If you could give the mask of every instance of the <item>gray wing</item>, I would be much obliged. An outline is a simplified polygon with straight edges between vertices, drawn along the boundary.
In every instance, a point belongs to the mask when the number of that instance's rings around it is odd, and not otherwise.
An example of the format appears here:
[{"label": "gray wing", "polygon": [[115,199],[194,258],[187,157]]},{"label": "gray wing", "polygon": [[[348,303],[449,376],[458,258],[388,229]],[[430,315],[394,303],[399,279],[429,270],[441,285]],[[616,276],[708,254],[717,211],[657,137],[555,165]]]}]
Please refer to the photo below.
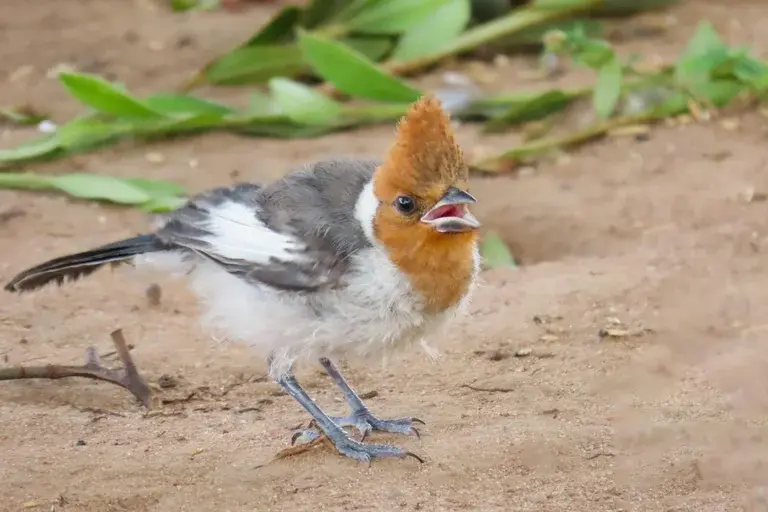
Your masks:
[{"label": "gray wing", "polygon": [[294,172],[266,186],[248,183],[214,189],[194,197],[184,206],[169,215],[157,234],[166,243],[192,251],[220,265],[229,272],[251,282],[262,283],[279,289],[299,291],[312,291],[337,285],[348,267],[350,255],[371,245],[354,215],[356,201],[365,184],[370,181],[378,162],[373,160],[327,160]]}]

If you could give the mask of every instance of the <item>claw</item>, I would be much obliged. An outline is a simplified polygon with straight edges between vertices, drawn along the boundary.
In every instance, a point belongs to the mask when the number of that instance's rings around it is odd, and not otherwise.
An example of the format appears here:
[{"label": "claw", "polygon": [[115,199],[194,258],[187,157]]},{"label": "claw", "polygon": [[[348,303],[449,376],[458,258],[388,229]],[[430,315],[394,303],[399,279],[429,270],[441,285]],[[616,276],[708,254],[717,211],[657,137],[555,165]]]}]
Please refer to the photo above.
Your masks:
[{"label": "claw", "polygon": [[303,436],[303,432],[299,431],[294,433],[291,439],[291,446],[295,445],[297,439],[298,439]]},{"label": "claw", "polygon": [[411,421],[412,422],[418,423],[422,425],[426,425],[426,423],[422,420],[418,418],[412,416]]},{"label": "claw", "polygon": [[406,454],[404,455],[409,456],[414,458],[418,461],[423,464],[426,461],[424,459],[412,452],[408,452],[410,451],[404,453]]},{"label": "claw", "polygon": [[415,427],[411,427],[411,431],[414,433],[418,440],[420,440],[420,432]]}]

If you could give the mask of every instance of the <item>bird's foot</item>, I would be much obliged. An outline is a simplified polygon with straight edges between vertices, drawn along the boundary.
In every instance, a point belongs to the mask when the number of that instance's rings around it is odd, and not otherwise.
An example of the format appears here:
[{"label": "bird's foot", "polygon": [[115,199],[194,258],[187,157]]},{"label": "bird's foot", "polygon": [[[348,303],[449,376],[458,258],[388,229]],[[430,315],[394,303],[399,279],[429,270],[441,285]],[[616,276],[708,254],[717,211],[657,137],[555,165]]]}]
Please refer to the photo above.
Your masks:
[{"label": "bird's foot", "polygon": [[278,455],[278,459],[304,452],[321,444],[331,444],[340,454],[358,461],[370,463],[372,459],[377,458],[394,457],[398,458],[413,457],[421,463],[425,462],[422,458],[413,453],[391,445],[375,444],[366,444],[352,439],[341,430],[338,434],[330,436],[315,430],[306,429],[293,435],[292,444],[301,438],[304,440],[299,444],[283,450]]},{"label": "bird's foot", "polygon": [[[342,427],[354,427],[361,435],[361,441],[365,440],[371,432],[377,431],[382,432],[395,433],[414,436],[420,439],[420,432],[412,425],[417,424],[426,424],[418,418],[403,418],[384,420],[378,418],[369,412],[365,411],[360,413],[354,413],[348,416],[331,418],[336,424]],[[314,425],[310,422],[310,428]]]}]

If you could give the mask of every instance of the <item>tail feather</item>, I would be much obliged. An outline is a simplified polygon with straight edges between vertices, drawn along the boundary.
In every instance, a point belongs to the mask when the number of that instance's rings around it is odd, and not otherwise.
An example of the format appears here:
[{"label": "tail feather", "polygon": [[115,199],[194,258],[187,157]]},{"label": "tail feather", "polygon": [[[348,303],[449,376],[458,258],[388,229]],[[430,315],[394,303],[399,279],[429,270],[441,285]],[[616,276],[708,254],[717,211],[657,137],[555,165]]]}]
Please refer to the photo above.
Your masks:
[{"label": "tail feather", "polygon": [[59,286],[67,280],[74,281],[82,277],[89,275],[107,263],[116,264],[129,261],[137,255],[168,249],[167,247],[156,235],[142,235],[112,243],[90,250],[53,259],[26,270],[14,277],[5,287],[6,291],[14,292],[31,291],[42,287],[51,282],[56,282]]}]

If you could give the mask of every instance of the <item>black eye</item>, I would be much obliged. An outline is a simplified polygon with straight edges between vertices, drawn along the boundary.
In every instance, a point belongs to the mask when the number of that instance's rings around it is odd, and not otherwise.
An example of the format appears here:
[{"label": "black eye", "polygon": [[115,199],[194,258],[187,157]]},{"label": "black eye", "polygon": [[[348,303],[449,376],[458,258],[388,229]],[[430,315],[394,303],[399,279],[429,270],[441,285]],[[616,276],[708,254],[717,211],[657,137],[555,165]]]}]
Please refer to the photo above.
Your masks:
[{"label": "black eye", "polygon": [[411,197],[405,196],[398,196],[395,201],[395,206],[400,213],[406,214],[410,214],[414,212],[416,206],[415,202]]}]

